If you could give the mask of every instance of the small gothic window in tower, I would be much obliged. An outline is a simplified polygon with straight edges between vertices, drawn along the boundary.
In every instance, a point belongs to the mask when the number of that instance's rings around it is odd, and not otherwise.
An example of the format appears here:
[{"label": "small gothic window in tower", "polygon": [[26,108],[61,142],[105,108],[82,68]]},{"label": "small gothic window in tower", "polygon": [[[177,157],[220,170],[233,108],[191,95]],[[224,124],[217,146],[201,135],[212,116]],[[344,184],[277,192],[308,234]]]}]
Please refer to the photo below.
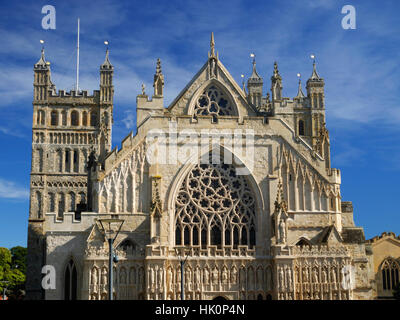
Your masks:
[{"label": "small gothic window in tower", "polygon": [[61,113],[62,121],[62,125],[65,126],[67,125],[67,122],[66,111],[62,111]]},{"label": "small gothic window in tower", "polygon": [[71,125],[74,126],[78,126],[79,124],[79,116],[78,112],[74,110],[74,111],[71,112]]},{"label": "small gothic window in tower", "polygon": [[69,195],[70,199],[70,210],[68,211],[73,212],[74,212],[76,207],[75,200],[75,194],[72,192],[71,191]]},{"label": "small gothic window in tower", "polygon": [[90,118],[90,124],[93,128],[94,127],[97,125],[97,114],[94,110],[92,113],[91,111]]},{"label": "small gothic window in tower", "polygon": [[299,120],[298,125],[299,130],[297,131],[299,131],[299,135],[302,136],[306,135],[305,134],[304,122],[303,120]]},{"label": "small gothic window in tower", "polygon": [[57,219],[63,219],[63,217],[65,206],[65,200],[64,195],[63,193],[59,193],[58,196],[58,214]]},{"label": "small gothic window in tower", "polygon": [[55,194],[53,193],[49,193],[48,196],[48,212],[53,212],[51,213],[55,212]]},{"label": "small gothic window in tower", "polygon": [[53,126],[57,126],[58,124],[58,112],[54,110],[51,113],[51,125]]},{"label": "small gothic window in tower", "polygon": [[82,115],[82,124],[83,126],[87,126],[87,119],[88,121],[87,117],[87,113],[85,110]]},{"label": "small gothic window in tower", "polygon": [[222,90],[218,89],[215,85],[211,85],[200,95],[196,102],[194,113],[195,116],[200,115],[211,115],[216,122],[218,116],[234,115],[233,108],[227,97]]}]

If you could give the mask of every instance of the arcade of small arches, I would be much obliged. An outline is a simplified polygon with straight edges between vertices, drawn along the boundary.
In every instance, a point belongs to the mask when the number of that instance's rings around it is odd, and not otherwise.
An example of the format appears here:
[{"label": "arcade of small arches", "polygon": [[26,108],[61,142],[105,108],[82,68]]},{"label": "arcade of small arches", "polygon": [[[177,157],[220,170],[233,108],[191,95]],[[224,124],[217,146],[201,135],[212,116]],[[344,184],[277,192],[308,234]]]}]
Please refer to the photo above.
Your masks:
[{"label": "arcade of small arches", "polygon": [[[86,126],[97,127],[99,120],[97,111],[93,111],[69,110],[52,110],[47,112],[43,109],[38,109],[36,113],[36,125],[43,126],[47,125],[56,127],[65,126]],[[105,111],[103,114],[107,127],[109,122],[109,117],[108,112]]]},{"label": "arcade of small arches", "polygon": [[33,207],[31,211],[36,213],[36,218],[43,218],[43,212],[48,213],[57,213],[57,219],[63,219],[64,213],[67,212],[75,212],[78,204],[86,202],[86,195],[84,191],[78,192],[48,192],[43,200],[44,195],[39,191],[35,191],[35,198],[32,204]]},{"label": "arcade of small arches", "polygon": [[[83,174],[87,173],[87,167],[86,163],[88,158],[89,152],[88,148],[70,148],[59,148],[55,150],[48,151],[46,155],[49,164],[47,168],[47,172],[62,173],[74,173]],[[44,161],[45,153],[42,147],[35,147],[32,153],[32,162],[36,164],[33,171],[40,172],[44,172]]]}]

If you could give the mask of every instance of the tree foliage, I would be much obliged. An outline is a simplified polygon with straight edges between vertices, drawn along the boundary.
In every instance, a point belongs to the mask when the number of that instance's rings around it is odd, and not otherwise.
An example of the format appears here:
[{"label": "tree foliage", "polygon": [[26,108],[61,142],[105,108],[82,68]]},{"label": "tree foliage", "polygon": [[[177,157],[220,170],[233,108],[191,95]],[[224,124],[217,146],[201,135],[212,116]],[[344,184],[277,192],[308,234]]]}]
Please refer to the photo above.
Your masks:
[{"label": "tree foliage", "polygon": [[26,277],[26,256],[27,252],[26,248],[18,246],[13,248],[10,251],[9,249],[0,247],[0,292],[1,296],[5,287],[7,294],[11,300],[11,298],[18,299],[24,294]]}]

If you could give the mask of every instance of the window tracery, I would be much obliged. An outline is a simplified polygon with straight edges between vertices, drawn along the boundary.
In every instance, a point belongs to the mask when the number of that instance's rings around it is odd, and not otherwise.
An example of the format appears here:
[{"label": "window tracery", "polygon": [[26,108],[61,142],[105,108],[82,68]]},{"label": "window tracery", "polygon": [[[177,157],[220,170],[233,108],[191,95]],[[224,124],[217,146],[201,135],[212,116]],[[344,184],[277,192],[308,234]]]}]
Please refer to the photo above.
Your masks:
[{"label": "window tracery", "polygon": [[383,263],[381,268],[382,276],[382,284],[383,290],[393,290],[395,286],[399,283],[399,270],[400,272],[399,266],[394,260],[390,259],[386,259]]},{"label": "window tracery", "polygon": [[207,87],[203,92],[197,99],[194,110],[194,116],[201,115],[210,115],[216,120],[219,116],[234,115],[233,107],[225,93],[214,85],[210,85],[212,86]]},{"label": "window tracery", "polygon": [[184,180],[176,198],[175,205],[176,220],[175,239],[176,245],[200,245],[204,247],[208,245],[216,245],[220,247],[224,245],[231,245],[235,247],[242,245],[254,246],[256,242],[255,233],[255,200],[252,192],[244,176],[237,176],[234,166],[222,163],[220,164],[197,164],[190,172]]}]

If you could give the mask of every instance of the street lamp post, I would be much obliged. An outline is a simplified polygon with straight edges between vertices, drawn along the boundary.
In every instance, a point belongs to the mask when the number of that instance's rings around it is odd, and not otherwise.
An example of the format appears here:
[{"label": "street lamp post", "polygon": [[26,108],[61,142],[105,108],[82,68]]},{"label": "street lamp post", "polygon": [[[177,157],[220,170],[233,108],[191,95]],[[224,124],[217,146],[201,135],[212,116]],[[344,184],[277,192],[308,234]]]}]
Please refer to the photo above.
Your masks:
[{"label": "street lamp post", "polygon": [[3,301],[5,301],[6,297],[6,292],[9,282],[10,281],[1,281],[2,283],[6,285],[3,289]]},{"label": "street lamp post", "polygon": [[[116,218],[106,218],[104,219],[99,219],[100,224],[103,232],[108,242],[109,246],[109,267],[108,280],[109,300],[113,300],[113,265],[114,253],[113,246],[114,242],[118,235],[125,220]],[[113,230],[112,225],[116,225],[118,228],[116,232]]]},{"label": "street lamp post", "polygon": [[182,256],[179,254],[177,249],[175,247],[175,251],[178,257],[180,263],[181,271],[181,290],[180,297],[181,295],[181,300],[184,300],[184,266],[188,257],[188,253],[183,261]]}]

